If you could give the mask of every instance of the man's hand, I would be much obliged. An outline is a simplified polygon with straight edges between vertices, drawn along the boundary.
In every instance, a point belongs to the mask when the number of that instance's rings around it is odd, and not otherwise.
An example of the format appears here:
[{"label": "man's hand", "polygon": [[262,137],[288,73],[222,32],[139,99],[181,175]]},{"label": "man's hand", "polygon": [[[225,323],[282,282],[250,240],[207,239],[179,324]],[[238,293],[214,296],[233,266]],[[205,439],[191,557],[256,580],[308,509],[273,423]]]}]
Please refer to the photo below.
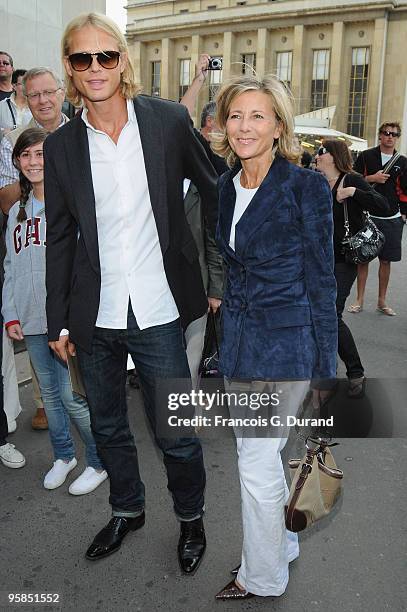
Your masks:
[{"label": "man's hand", "polygon": [[17,324],[10,325],[7,329],[7,333],[10,339],[19,341],[23,340],[24,336],[20,324],[16,323]]},{"label": "man's hand", "polygon": [[343,187],[339,186],[337,190],[336,198],[339,203],[346,199],[346,198],[353,197],[354,194],[356,190],[356,188],[351,186],[347,187]]},{"label": "man's hand", "polygon": [[386,182],[390,176],[390,174],[384,173],[381,171],[379,171],[374,174],[366,177],[365,177],[369,183],[377,183],[382,184],[386,183]]},{"label": "man's hand", "polygon": [[71,356],[74,356],[76,353],[75,345],[69,341],[69,335],[61,335],[58,341],[52,341],[48,343],[50,347],[62,361],[67,362],[67,350]]},{"label": "man's hand", "polygon": [[209,306],[208,311],[211,310],[215,314],[221,305],[222,301],[220,299],[208,297],[208,302]]}]

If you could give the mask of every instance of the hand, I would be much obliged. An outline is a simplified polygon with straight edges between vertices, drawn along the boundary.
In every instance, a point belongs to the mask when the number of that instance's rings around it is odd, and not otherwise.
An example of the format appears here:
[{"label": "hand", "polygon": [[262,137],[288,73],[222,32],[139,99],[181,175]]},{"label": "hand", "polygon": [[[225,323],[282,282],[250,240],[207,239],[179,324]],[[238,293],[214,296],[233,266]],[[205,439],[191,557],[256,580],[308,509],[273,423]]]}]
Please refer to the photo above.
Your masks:
[{"label": "hand", "polygon": [[221,299],[208,297],[208,302],[209,306],[208,311],[211,310],[215,314],[221,305],[222,301]]},{"label": "hand", "polygon": [[58,341],[52,341],[48,343],[50,347],[62,361],[67,362],[67,350],[71,356],[74,356],[76,353],[75,345],[69,341],[69,335],[61,335]]},{"label": "hand", "polygon": [[209,54],[201,54],[199,58],[198,62],[196,66],[196,75],[197,77],[201,75],[202,75],[204,80],[205,80],[209,64],[210,56]]},{"label": "hand", "polygon": [[390,174],[383,173],[382,171],[379,171],[372,175],[369,175],[368,180],[368,182],[375,183],[383,184],[387,181],[390,176]]},{"label": "hand", "polygon": [[355,187],[338,187],[336,197],[337,201],[340,203],[347,198],[352,197],[353,197],[354,193],[355,193],[356,189]]},{"label": "hand", "polygon": [[24,336],[20,324],[16,324],[10,325],[7,329],[7,333],[10,339],[19,341],[23,340]]}]

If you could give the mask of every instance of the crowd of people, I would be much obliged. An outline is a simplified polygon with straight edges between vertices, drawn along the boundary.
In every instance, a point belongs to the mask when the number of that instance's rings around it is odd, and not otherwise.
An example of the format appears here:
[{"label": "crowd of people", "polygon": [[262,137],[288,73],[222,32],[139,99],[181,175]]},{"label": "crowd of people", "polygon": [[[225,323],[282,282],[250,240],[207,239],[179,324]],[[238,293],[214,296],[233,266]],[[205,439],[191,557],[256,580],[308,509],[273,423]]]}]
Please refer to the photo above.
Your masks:
[{"label": "crowd of people", "polygon": [[[206,479],[202,446],[197,436],[164,438],[156,426],[166,409],[156,398],[160,380],[184,379],[197,389],[208,311],[222,311],[222,326],[219,365],[227,391],[247,394],[271,391],[278,382],[284,410],[296,414],[310,386],[316,403],[327,402],[336,389],[337,353],[345,364],[350,399],[363,398],[367,379],[352,333],[341,315],[356,278],[359,293],[349,312],[361,312],[368,268],[344,260],[345,201],[352,234],[360,229],[367,210],[386,237],[380,256],[378,311],[391,317],[397,313],[386,303],[391,261],[400,261],[404,195],[407,191],[407,158],[398,155],[394,146],[402,130],[397,122],[385,122],[379,129],[379,146],[360,154],[354,167],[345,141],[325,139],[315,155],[315,171],[301,166],[310,166],[294,134],[293,100],[285,84],[272,75],[243,74],[222,85],[215,101],[204,106],[199,131],[190,124],[199,93],[207,78],[210,56],[201,55],[195,79],[179,103],[141,95],[124,36],[108,17],[89,12],[71,20],[61,40],[65,82],[48,67],[14,70],[11,55],[0,51],[0,206],[7,220],[2,298],[3,333],[16,342],[24,340],[38,388],[36,418],[48,429],[54,462],[44,478],[45,489],[59,488],[78,464],[70,426],[74,424],[84,445],[87,468],[68,486],[71,495],[89,494],[108,478],[112,516],[87,547],[86,559],[94,561],[116,552],[129,532],[142,528],[145,522],[145,488],[140,472],[137,450],[128,419],[125,388],[128,354],[133,360],[147,417],[156,443],[162,453],[174,509],[180,525],[178,560],[184,574],[196,572],[207,546],[204,525]],[[285,528],[284,507],[289,493],[280,456],[288,434],[253,437],[235,428],[242,504],[243,542],[241,559],[231,581],[215,596],[222,600],[282,595],[288,585],[289,563],[299,556],[298,536]],[[9,440],[10,421],[0,392],[0,461],[8,468],[24,467],[25,457]],[[87,399],[71,390],[67,364],[76,355]],[[70,119],[62,111],[67,97],[77,113]],[[238,407],[228,406],[232,417]]]}]

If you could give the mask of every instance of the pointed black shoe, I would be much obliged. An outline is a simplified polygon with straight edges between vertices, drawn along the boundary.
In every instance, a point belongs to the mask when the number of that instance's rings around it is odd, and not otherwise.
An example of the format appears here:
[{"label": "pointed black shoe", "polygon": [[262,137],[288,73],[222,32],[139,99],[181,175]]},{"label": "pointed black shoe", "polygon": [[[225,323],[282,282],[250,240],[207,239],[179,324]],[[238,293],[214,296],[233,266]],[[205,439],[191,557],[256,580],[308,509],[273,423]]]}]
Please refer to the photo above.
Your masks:
[{"label": "pointed black shoe", "polygon": [[243,589],[241,589],[236,585],[235,580],[230,581],[220,592],[215,595],[215,598],[219,600],[244,599],[254,598],[254,594],[251,593]]},{"label": "pointed black shoe", "polygon": [[180,566],[183,572],[187,574],[191,574],[195,572],[200,563],[206,547],[206,543],[205,532],[202,518],[191,521],[181,521],[180,536],[178,546],[178,558]]},{"label": "pointed black shoe", "polygon": [[85,555],[88,560],[97,560],[105,557],[117,551],[120,547],[122,541],[129,531],[134,531],[142,527],[145,523],[145,512],[136,517],[129,517],[113,516],[107,525],[97,534]]}]

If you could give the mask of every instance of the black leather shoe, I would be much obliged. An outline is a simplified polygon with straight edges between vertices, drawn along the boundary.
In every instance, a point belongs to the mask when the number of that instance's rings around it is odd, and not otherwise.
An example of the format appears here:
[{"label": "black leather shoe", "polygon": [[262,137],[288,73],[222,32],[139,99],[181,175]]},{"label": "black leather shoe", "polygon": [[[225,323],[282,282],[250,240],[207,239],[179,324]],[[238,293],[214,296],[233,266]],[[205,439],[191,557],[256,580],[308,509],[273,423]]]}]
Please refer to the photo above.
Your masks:
[{"label": "black leather shoe", "polygon": [[233,580],[225,586],[214,598],[222,600],[239,599],[246,599],[254,597],[255,595],[245,590],[240,589],[236,584],[234,580]]},{"label": "black leather shoe", "polygon": [[206,541],[204,527],[202,518],[191,521],[181,521],[181,528],[178,546],[178,558],[182,571],[188,574],[192,574],[198,568],[206,547]]},{"label": "black leather shoe", "polygon": [[235,567],[235,568],[230,571],[231,575],[236,576],[237,576],[238,573],[241,566],[241,564],[239,564],[239,565]]},{"label": "black leather shoe", "polygon": [[134,531],[144,526],[145,522],[145,515],[144,512],[140,515],[133,518],[129,517],[113,516],[107,525],[97,534],[85,555],[88,560],[95,560],[103,558],[113,553],[119,549],[122,541],[129,531]]}]

